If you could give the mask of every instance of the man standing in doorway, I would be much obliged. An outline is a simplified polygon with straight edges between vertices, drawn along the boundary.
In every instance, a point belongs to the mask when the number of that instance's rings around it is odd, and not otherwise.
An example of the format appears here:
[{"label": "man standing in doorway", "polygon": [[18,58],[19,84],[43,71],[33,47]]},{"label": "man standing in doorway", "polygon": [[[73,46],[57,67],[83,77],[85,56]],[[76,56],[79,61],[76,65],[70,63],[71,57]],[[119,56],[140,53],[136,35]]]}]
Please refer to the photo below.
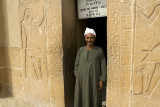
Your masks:
[{"label": "man standing in doorway", "polygon": [[84,35],[87,45],[80,48],[77,54],[76,60],[75,63],[75,70],[74,72],[76,77],[75,94],[74,103],[74,107],[102,107],[101,95],[101,91],[103,84],[106,80],[106,63],[103,51],[101,48],[94,45],[94,41],[96,40],[96,34],[94,30],[89,28],[86,28]]}]

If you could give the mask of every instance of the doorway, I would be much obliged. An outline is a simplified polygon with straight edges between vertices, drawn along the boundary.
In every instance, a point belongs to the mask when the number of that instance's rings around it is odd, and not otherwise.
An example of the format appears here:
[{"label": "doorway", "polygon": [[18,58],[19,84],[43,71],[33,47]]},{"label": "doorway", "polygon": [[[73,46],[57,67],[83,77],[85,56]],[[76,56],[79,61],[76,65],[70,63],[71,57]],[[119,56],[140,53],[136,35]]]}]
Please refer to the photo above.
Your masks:
[{"label": "doorway", "polygon": [[[65,103],[65,107],[73,107],[74,105],[74,96],[75,84],[74,65],[77,53],[80,47],[81,47],[87,44],[84,38],[84,32],[86,28],[87,27],[92,28],[96,31],[97,35],[96,39],[95,44],[103,49],[106,60],[107,62],[107,17],[103,17],[86,19],[78,19],[77,6],[77,0],[71,0],[69,1],[63,0],[62,7],[62,13],[63,21],[62,19],[63,39],[63,61],[64,83]],[[106,99],[106,86],[103,87],[102,96],[102,101],[105,101]]]},{"label": "doorway", "polygon": [[[106,62],[107,65],[107,18],[105,17],[99,17],[101,18],[96,18],[88,19],[88,26],[89,28],[93,28],[95,31],[97,36],[96,37],[95,45],[101,47],[103,50],[105,56]],[[102,102],[106,101],[106,83],[107,82],[103,83],[102,96]]]},{"label": "doorway", "polygon": [[[79,19],[77,25],[77,52],[78,50],[81,46],[87,45],[86,44],[86,43],[83,36],[84,32],[87,26],[88,27],[94,29],[96,33],[96,38],[95,45],[101,47],[103,50],[105,56],[106,62],[107,65],[107,17],[100,17],[98,18],[83,19]],[[106,101],[106,85],[107,87],[106,83],[108,82],[105,82],[102,90],[102,102]]]},{"label": "doorway", "polygon": [[101,47],[103,49],[106,60],[107,60],[107,25],[106,27],[107,23],[107,18],[106,17],[102,17],[100,18],[96,18],[88,19],[88,26],[89,28],[93,28],[96,32],[96,36],[97,34],[96,38],[95,45]]}]

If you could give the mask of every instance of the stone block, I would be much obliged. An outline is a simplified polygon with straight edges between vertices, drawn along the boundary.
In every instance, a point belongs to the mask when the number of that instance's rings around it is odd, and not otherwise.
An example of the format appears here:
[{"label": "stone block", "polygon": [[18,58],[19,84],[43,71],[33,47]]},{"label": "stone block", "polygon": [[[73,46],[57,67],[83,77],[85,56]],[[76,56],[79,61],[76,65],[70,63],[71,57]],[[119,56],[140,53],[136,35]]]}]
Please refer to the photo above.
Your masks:
[{"label": "stone block", "polygon": [[25,96],[24,91],[24,87],[16,86],[12,86],[12,92],[14,97],[20,99],[24,99]]},{"label": "stone block", "polygon": [[11,67],[12,76],[11,74],[12,84],[13,86],[24,87],[23,81],[24,81],[23,73],[22,69],[18,68]]},{"label": "stone block", "polygon": [[53,106],[64,107],[64,102],[63,104],[64,100],[64,93],[61,92],[64,92],[64,84],[63,77],[59,76],[60,77],[50,76],[49,80],[50,86],[50,91],[51,105],[49,105],[55,107]]}]

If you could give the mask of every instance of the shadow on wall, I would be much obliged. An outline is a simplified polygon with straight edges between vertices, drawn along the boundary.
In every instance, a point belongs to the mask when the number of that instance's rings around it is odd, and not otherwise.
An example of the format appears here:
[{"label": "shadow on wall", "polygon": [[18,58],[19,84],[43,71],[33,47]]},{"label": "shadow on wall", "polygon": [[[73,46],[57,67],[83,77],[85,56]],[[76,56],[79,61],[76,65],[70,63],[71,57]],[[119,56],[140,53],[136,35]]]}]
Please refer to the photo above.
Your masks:
[{"label": "shadow on wall", "polygon": [[9,66],[10,65],[9,63],[10,59],[9,61],[8,46],[7,48],[8,44],[8,30],[7,15],[7,8],[6,1],[4,0],[0,0],[0,15],[1,13],[0,18],[0,98],[12,96],[11,80],[11,70]]}]

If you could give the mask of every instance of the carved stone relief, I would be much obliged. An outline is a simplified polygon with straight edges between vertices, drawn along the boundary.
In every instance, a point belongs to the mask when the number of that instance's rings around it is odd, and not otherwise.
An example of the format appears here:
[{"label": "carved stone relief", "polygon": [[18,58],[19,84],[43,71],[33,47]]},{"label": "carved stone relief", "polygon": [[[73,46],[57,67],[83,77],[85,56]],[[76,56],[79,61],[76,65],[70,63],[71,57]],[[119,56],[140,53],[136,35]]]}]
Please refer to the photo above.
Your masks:
[{"label": "carved stone relief", "polygon": [[120,87],[119,85],[120,77],[119,79],[120,71],[119,73],[120,63],[120,31],[120,15],[119,8],[120,10],[119,3],[120,2],[115,2],[118,0],[110,0],[108,4],[108,18],[107,22],[108,26],[110,26],[107,31],[111,31],[109,32],[108,33],[108,38],[107,36],[108,44],[108,59],[109,57],[108,66],[109,66],[108,71],[108,76],[107,81],[108,79],[107,88],[107,106],[112,106],[110,105],[116,106],[120,101],[118,97],[116,99],[116,94],[118,95]]},{"label": "carved stone relief", "polygon": [[[23,74],[21,75],[24,75],[24,79],[22,81],[24,89],[22,92],[20,88],[19,89],[16,87],[13,89],[17,89],[21,91],[21,97],[24,96],[25,100],[32,103],[37,106],[51,106],[54,102],[54,106],[59,106],[64,105],[63,86],[64,86],[63,81],[63,64],[62,60],[63,56],[62,39],[62,23],[61,4],[62,6],[61,0],[19,0],[19,18],[21,29],[21,38],[22,44],[20,52],[22,58],[21,63],[22,71],[24,70]],[[60,92],[51,92],[51,90],[60,90]],[[19,72],[16,69],[14,72],[18,75]],[[56,84],[56,86],[52,87],[53,84]],[[36,89],[40,89],[43,88],[43,90],[38,90]],[[16,93],[18,97],[18,93],[14,92]],[[16,79],[15,82],[16,84]]]},{"label": "carved stone relief", "polygon": [[109,0],[108,3],[108,19],[108,25],[109,27],[107,31],[108,33],[108,44],[107,42],[108,48],[108,58],[109,56],[108,65],[108,76],[107,81],[108,79],[107,88],[107,106],[116,106],[125,107],[129,105],[129,99],[130,85],[131,65],[131,53],[132,29],[132,9],[133,3],[132,5],[132,0]]},{"label": "carved stone relief", "polygon": [[24,61],[25,65],[25,76],[28,77],[40,79],[47,79],[47,67],[46,48],[46,40],[47,40],[45,24],[46,24],[45,19],[45,0],[32,0],[34,1],[27,0],[29,1],[24,0],[20,0],[19,5],[19,11],[24,14],[20,14],[21,35],[22,41],[22,49],[26,50],[25,51],[24,53],[25,59]]},{"label": "carved stone relief", "polygon": [[62,61],[63,55],[62,57],[63,52],[62,43],[62,37],[59,35],[62,35],[62,29],[61,31],[62,26],[61,21],[62,23],[62,20],[59,12],[57,11],[53,13],[53,10],[61,10],[61,7],[55,5],[57,4],[55,3],[60,4],[60,1],[48,0],[47,1],[47,5],[46,9],[47,13],[47,31],[48,35],[47,42],[47,56],[48,64],[49,74],[51,75],[55,75],[53,76],[57,77],[62,75]]},{"label": "carved stone relief", "polygon": [[[159,38],[160,33],[159,28],[160,30],[160,23],[159,25],[160,19],[160,1],[154,0],[150,1],[150,0],[145,1],[143,0],[141,1],[136,1],[135,14],[136,19],[135,22],[136,23],[135,26],[135,57],[133,79],[133,94],[136,95],[142,95],[147,97],[150,98],[154,92],[157,86],[160,85],[159,83],[160,79],[160,57],[158,56],[160,51],[160,36]],[[138,85],[137,83],[138,81]]]}]

